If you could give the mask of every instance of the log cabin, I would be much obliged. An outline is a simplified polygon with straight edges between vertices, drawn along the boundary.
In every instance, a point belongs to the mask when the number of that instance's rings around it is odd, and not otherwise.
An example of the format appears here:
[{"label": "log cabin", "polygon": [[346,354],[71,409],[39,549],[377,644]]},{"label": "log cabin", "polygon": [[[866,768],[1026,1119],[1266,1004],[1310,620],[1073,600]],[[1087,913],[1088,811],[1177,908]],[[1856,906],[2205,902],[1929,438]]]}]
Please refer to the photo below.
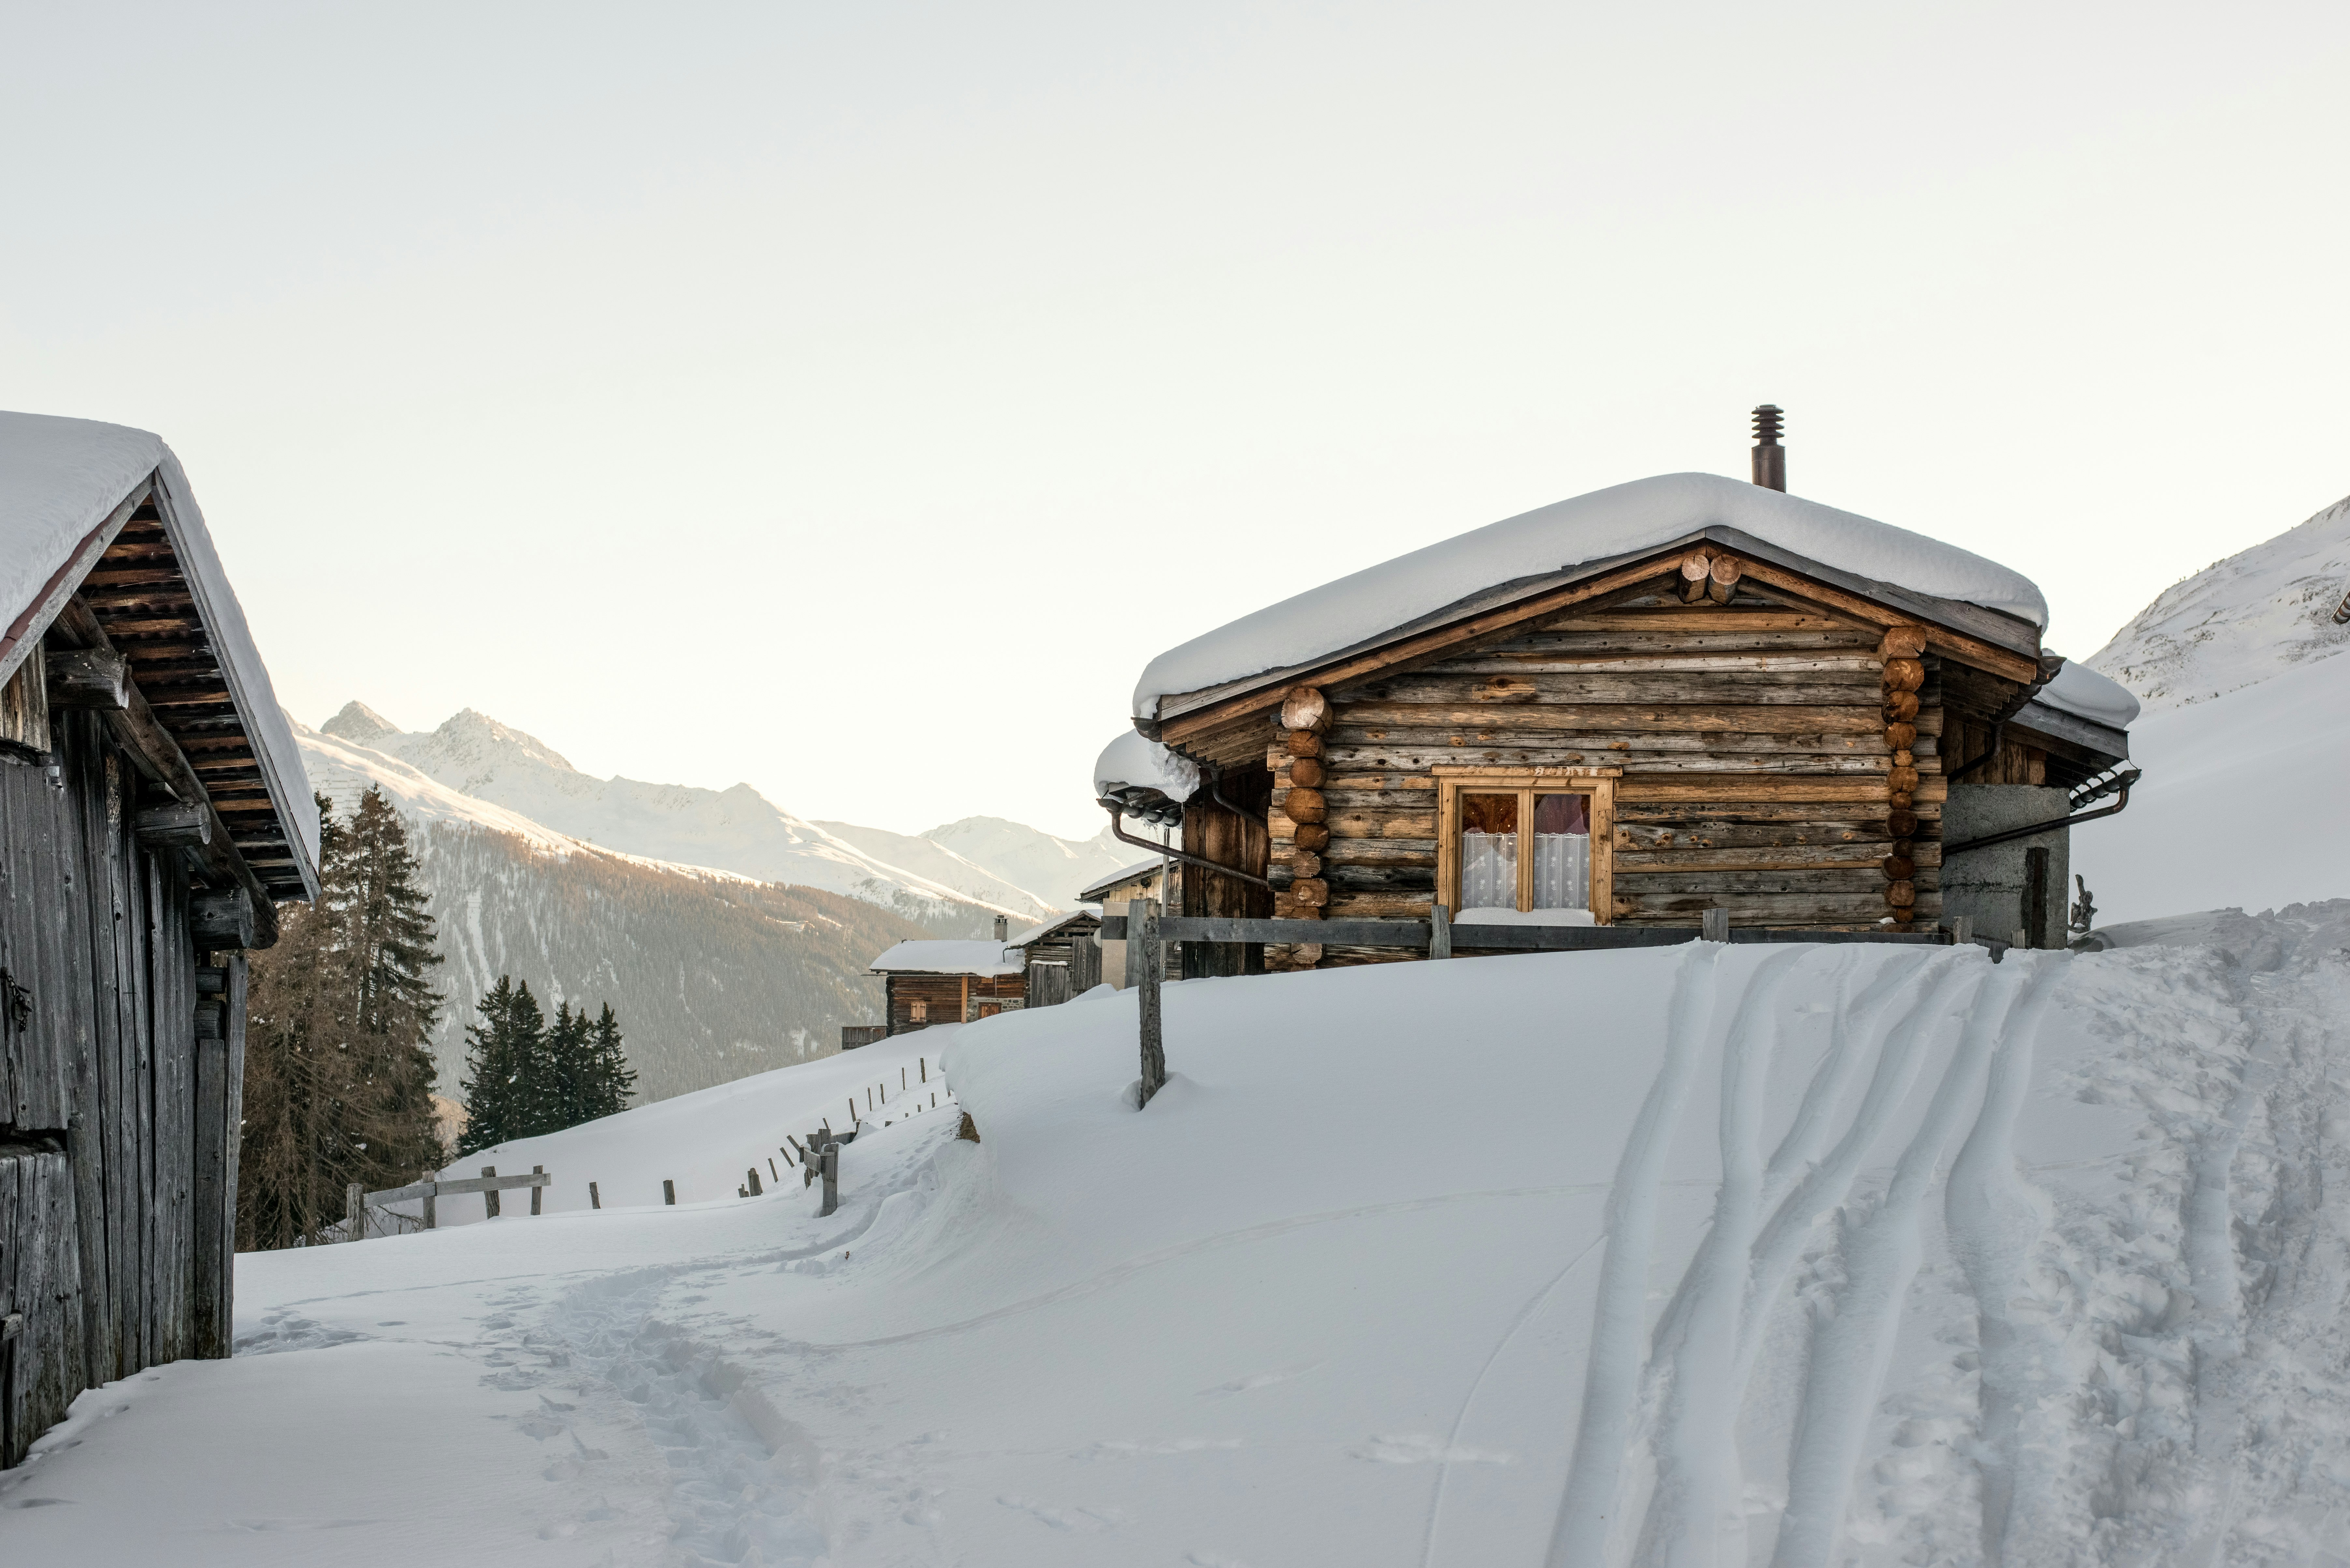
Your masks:
[{"label": "log cabin", "polygon": [[90,421],[0,412],[0,1465],[16,1465],[80,1391],[177,1357],[229,1355],[247,951],[276,941],[278,901],[317,897],[319,822],[295,743],[178,460],[153,434]]},{"label": "log cabin", "polygon": [[[1785,493],[1778,410],[1757,409],[1753,482],[1690,472],[1623,483],[1471,532],[1290,597],[1160,655],[1134,694],[1133,730],[1096,764],[1096,796],[1118,815],[1182,823],[1182,915],[1425,919],[1438,902],[1453,913],[1455,950],[1474,950],[1477,923],[1696,926],[1713,909],[1741,926],[1913,936],[1963,921],[1987,938],[2062,946],[2068,826],[2127,804],[2130,697],[2112,682],[2043,649],[2044,598],[2022,575],[1953,545]],[[1185,944],[1187,974],[1400,960],[1409,950],[1300,943],[1259,953]]]},{"label": "log cabin", "polygon": [[868,971],[884,977],[886,1033],[895,1035],[945,1023],[966,1023],[1023,1007],[1025,997],[1025,964],[1007,948],[1008,920],[998,916],[993,939],[910,940],[896,944],[874,960]]},{"label": "log cabin", "polygon": [[[1180,867],[1170,877],[1167,859],[1155,857],[1128,866],[1079,891],[1078,901],[1097,906],[1104,917],[1127,915],[1136,900],[1149,898],[1165,904],[1180,897]],[[1127,943],[1122,940],[1100,940],[1100,980],[1121,991],[1127,985]]]}]

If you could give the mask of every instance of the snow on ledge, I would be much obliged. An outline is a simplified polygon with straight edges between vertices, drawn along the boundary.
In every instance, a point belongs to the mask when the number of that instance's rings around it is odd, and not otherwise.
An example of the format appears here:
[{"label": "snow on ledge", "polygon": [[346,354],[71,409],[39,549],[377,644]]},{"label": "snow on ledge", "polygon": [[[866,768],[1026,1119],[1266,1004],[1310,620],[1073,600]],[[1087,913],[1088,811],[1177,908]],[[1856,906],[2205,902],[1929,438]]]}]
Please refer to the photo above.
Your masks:
[{"label": "snow on ledge", "polygon": [[1024,972],[1024,963],[1005,961],[1005,944],[993,940],[935,940],[902,941],[884,952],[868,966],[872,971],[914,972],[1003,976]]},{"label": "snow on ledge", "polygon": [[1592,910],[1555,909],[1523,911],[1493,908],[1463,909],[1452,918],[1452,926],[1478,925],[1546,927],[1592,926],[1596,924]]},{"label": "snow on ledge", "polygon": [[1200,690],[1328,656],[1499,585],[1661,545],[1711,525],[1731,526],[1828,566],[1934,597],[1980,605],[2045,627],[2046,600],[2030,579],[1969,551],[1880,522],[1721,475],[1681,473],[1648,478],[1572,498],[1439,542],[1282,601],[1160,654],[1146,668],[1133,695],[1135,716],[1154,718],[1160,697]]},{"label": "snow on ledge", "polygon": [[2054,709],[2117,730],[2126,730],[2137,717],[2141,708],[2137,698],[2117,682],[2082,663],[2067,660],[2034,700]]},{"label": "snow on ledge", "polygon": [[1131,731],[1118,735],[1100,753],[1093,771],[1095,794],[1099,797],[1119,788],[1139,786],[1158,790],[1174,802],[1187,801],[1198,788],[1201,781],[1198,766],[1158,742]]}]

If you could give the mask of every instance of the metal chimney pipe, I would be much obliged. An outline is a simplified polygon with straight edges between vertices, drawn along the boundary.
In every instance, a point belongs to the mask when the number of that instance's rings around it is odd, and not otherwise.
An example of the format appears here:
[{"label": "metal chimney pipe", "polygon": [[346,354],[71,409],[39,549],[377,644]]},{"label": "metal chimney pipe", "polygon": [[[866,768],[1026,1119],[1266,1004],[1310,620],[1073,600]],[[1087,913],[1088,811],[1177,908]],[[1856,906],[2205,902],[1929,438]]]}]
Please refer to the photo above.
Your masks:
[{"label": "metal chimney pipe", "polygon": [[1008,917],[999,915],[993,920],[994,940],[999,942],[1008,940]]},{"label": "metal chimney pipe", "polygon": [[1783,410],[1774,405],[1765,404],[1753,409],[1752,415],[1755,443],[1752,455],[1752,477],[1753,484],[1783,492],[1786,491],[1784,449],[1780,443]]}]

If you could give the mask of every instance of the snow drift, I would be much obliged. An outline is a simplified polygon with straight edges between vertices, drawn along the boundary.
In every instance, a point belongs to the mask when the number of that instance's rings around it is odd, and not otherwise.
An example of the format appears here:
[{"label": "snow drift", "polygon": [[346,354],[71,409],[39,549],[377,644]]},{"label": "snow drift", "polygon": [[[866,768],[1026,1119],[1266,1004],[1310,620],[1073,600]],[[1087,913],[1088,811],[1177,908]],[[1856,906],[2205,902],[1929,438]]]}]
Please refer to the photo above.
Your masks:
[{"label": "snow drift", "polygon": [[[984,1142],[929,1113],[861,1137],[845,1151],[843,1210],[822,1220],[804,1189],[685,1208],[515,1217],[430,1235],[239,1260],[241,1356],[89,1396],[0,1491],[0,1550],[35,1559],[375,1563],[439,1550],[515,1563],[1506,1564],[2332,1563],[2350,1510],[2350,1404],[2341,1396],[2350,1234],[2334,1151],[2345,1105],[2346,908],[2308,914],[2250,961],[2216,947],[2015,955],[1900,947],[1715,947],[1496,958],[1180,983],[1167,988],[1168,1089],[1135,1113],[1135,998],[1106,992],[962,1029],[947,1068]],[[429,1445],[442,1457],[432,1510],[378,1507],[377,1490]],[[241,1420],[252,1441],[189,1443],[198,1409]],[[675,1159],[700,1133],[681,1117],[651,1137]]]}]

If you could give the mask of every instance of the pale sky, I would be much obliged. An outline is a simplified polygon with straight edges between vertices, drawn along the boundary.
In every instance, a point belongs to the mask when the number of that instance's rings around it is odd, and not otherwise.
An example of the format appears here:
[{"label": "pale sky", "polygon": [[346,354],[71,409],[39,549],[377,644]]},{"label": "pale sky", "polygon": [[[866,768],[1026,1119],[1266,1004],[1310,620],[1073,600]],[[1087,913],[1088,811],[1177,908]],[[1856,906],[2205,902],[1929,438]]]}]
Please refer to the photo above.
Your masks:
[{"label": "pale sky", "polygon": [[0,407],[110,420],[160,431],[182,456],[285,703],[314,724],[355,695],[411,729],[471,705],[534,733],[591,773],[723,787],[743,779],[790,811],[910,831],[983,812],[1081,836],[1101,826],[1086,775],[1149,656],[1243,613],[1404,550],[1566,496],[1659,472],[1745,472],[1749,408],[1787,408],[1790,490],[1981,551],[2034,576],[2054,607],[2049,646],[2085,657],[2160,588],[2349,493],[2350,5],[6,5],[0,17]]}]

